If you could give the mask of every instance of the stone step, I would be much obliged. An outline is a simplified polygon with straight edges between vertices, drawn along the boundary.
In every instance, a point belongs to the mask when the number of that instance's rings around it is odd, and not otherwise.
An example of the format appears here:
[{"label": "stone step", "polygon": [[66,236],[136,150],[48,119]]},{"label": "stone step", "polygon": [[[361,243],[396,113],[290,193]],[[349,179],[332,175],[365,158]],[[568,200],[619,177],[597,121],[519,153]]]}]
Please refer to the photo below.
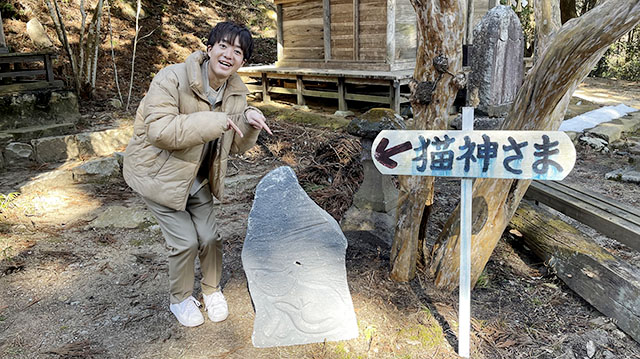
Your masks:
[{"label": "stone step", "polygon": [[75,130],[75,124],[67,122],[58,124],[42,125],[24,127],[13,129],[8,129],[0,132],[0,138],[4,135],[12,136],[12,141],[19,142],[27,142],[31,140],[43,137],[54,136],[72,132]]},{"label": "stone step", "polygon": [[[23,129],[0,132],[0,148],[3,154],[5,167],[12,167],[12,165],[26,165],[30,162],[43,163],[52,163],[75,159],[83,159],[110,156],[114,153],[124,149],[132,135],[133,129],[131,125],[125,125],[117,128],[67,135],[41,137],[32,140],[16,139],[16,133],[20,138],[20,133]],[[20,147],[20,154],[26,153],[24,147],[31,147],[30,154],[17,156],[15,149],[17,143]],[[51,125],[46,127],[59,126]]]},{"label": "stone step", "polygon": [[51,124],[58,124],[66,122],[77,122],[80,118],[77,96],[71,90],[57,89],[36,89],[22,92],[5,94],[0,94],[0,129],[4,130],[8,129]]},{"label": "stone step", "polygon": [[0,95],[12,94],[21,92],[38,90],[55,89],[60,89],[64,87],[64,82],[60,80],[55,80],[52,84],[47,81],[37,81],[17,83],[6,85],[0,86]]}]

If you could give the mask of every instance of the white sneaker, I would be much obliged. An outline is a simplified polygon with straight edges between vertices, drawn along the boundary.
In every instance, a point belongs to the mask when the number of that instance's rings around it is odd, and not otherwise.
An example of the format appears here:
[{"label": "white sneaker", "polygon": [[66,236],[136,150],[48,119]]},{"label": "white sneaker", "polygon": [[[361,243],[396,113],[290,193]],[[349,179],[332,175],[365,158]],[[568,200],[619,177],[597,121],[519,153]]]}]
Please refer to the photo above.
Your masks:
[{"label": "white sneaker", "polygon": [[199,309],[201,303],[191,296],[186,299],[180,303],[176,304],[170,304],[170,311],[174,314],[177,319],[183,326],[190,327],[194,327],[200,325],[204,323],[204,318],[202,314]]},{"label": "white sneaker", "polygon": [[209,319],[214,322],[220,322],[225,320],[228,316],[228,306],[226,301],[221,291],[217,291],[209,295],[203,294],[204,301],[205,307],[207,311]]}]

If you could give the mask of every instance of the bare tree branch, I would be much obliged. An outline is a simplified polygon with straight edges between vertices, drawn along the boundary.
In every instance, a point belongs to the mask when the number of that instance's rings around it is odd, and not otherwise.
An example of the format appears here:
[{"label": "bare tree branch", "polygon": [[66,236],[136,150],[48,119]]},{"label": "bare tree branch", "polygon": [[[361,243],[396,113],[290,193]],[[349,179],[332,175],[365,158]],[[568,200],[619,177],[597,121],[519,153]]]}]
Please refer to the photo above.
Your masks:
[{"label": "bare tree branch", "polygon": [[133,84],[134,77],[135,59],[136,50],[140,28],[139,25],[139,17],[141,9],[141,0],[137,0],[136,21],[136,30],[134,40],[134,44],[131,65],[131,73],[129,87],[128,97],[126,106],[124,110],[128,111],[130,103]]},{"label": "bare tree branch", "polygon": [[106,4],[108,16],[108,27],[109,31],[110,43],[111,55],[114,73],[115,81],[116,86],[119,98],[121,104],[124,103],[119,83],[119,79],[117,67],[115,60],[114,48],[113,43],[113,35],[111,19],[110,12],[110,5],[109,0],[106,0]]}]

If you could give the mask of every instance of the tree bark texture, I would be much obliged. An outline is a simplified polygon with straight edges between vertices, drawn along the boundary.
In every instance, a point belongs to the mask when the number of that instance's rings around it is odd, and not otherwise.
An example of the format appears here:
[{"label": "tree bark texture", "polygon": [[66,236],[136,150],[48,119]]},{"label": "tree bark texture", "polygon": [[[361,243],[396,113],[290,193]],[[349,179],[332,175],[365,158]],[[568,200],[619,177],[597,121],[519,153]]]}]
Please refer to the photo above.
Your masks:
[{"label": "tree bark texture", "polygon": [[[446,129],[448,120],[448,113],[463,79],[459,75],[462,70],[462,46],[464,27],[463,0],[411,0],[417,14],[418,38],[418,49],[414,79],[411,86],[412,96],[411,103],[415,120],[413,129],[431,130]],[[415,176],[401,176],[399,180],[400,186],[395,233],[391,253],[391,278],[397,281],[410,281],[415,275],[416,263],[418,256],[421,224],[428,219],[422,219],[426,206],[431,206],[433,199],[433,177]]]},{"label": "tree bark texture", "polygon": [[[560,125],[572,94],[611,44],[635,26],[640,20],[640,0],[608,0],[585,14],[566,23],[557,33],[527,76],[516,98],[502,130],[556,130]],[[503,232],[517,208],[531,180],[477,179],[474,183],[472,213],[473,219],[471,262],[472,266],[471,283],[476,282]],[[435,284],[441,289],[451,291],[459,284],[459,206],[447,222],[434,247],[430,269],[435,278]]]},{"label": "tree bark texture", "polygon": [[561,21],[559,0],[535,0],[534,9],[536,29],[536,35],[535,58],[536,62],[539,56],[548,45],[554,35],[562,26]]}]

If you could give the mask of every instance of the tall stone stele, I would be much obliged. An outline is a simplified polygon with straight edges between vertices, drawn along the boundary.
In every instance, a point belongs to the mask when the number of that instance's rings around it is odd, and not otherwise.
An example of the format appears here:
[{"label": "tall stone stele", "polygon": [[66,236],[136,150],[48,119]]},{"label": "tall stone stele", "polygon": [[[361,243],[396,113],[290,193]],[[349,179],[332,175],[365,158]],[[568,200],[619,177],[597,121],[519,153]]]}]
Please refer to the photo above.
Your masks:
[{"label": "tall stone stele", "polygon": [[524,51],[524,37],[522,27],[516,14],[510,6],[500,5],[493,8],[485,15],[474,29],[473,34],[473,45],[470,52],[470,61],[472,72],[470,78],[470,102],[479,112],[496,117],[503,117],[509,110],[523,81],[524,67],[523,61]]}]

